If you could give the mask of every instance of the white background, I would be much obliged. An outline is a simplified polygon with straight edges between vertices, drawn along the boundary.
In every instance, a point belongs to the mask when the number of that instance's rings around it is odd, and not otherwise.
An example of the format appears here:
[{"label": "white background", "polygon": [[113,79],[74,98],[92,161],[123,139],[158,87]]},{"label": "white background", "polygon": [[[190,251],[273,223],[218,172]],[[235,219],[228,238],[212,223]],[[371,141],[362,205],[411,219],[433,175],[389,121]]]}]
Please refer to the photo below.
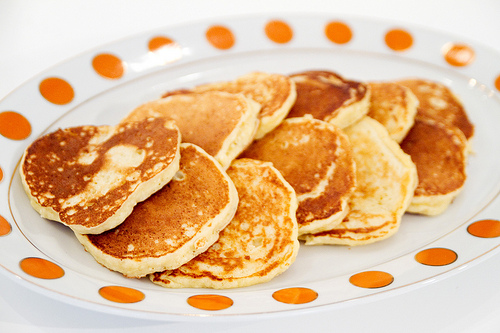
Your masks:
[{"label": "white background", "polygon": [[[163,27],[212,18],[221,18],[243,14],[273,13],[277,15],[289,13],[330,13],[338,18],[344,15],[383,19],[425,27],[475,41],[500,51],[500,0],[424,0],[414,1],[392,0],[307,0],[303,1],[285,0],[217,1],[201,0],[165,1],[157,0],[0,0],[0,99],[36,74],[68,58],[77,56],[84,51],[129,36]],[[374,299],[355,306],[346,305],[342,308],[326,308],[288,317],[214,323],[180,323],[143,320],[100,313],[66,304],[37,293],[19,284],[2,272],[0,274],[0,332],[190,332],[324,332],[500,332],[500,255],[490,256],[460,272],[440,281],[429,281],[428,285],[390,298]]]}]

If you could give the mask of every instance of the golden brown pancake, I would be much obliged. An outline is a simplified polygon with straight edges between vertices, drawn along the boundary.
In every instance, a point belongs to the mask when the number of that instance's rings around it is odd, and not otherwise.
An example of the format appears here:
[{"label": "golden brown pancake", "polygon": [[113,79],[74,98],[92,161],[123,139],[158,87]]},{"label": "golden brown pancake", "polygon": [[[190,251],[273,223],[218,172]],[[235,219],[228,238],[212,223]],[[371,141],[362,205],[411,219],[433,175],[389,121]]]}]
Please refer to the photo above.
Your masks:
[{"label": "golden brown pancake", "polygon": [[100,233],[115,227],[124,221],[137,203],[144,200],[171,180],[179,166],[179,154],[180,134],[173,122],[162,119],[146,119],[139,122],[124,123],[117,126],[84,126],[62,129],[40,137],[27,148],[22,159],[20,171],[23,184],[34,208],[42,217],[64,223],[77,233]]},{"label": "golden brown pancake", "polygon": [[299,238],[305,240],[307,245],[328,244],[335,244],[352,246],[372,243],[386,239],[396,233],[399,228],[402,217],[410,203],[418,181],[416,168],[410,157],[404,153],[397,143],[389,137],[387,130],[375,120],[369,117],[365,118],[345,130],[351,142],[356,166],[357,187],[350,200],[350,210],[341,224],[330,230],[310,235],[304,235]]},{"label": "golden brown pancake", "polygon": [[204,251],[217,240],[220,231],[227,225],[234,215],[238,204],[238,195],[232,181],[214,159],[200,148],[192,144],[182,143],[181,148],[180,168],[173,180],[145,201],[137,205],[133,212],[120,226],[99,235],[76,235],[87,251],[101,264],[111,270],[117,271],[128,277],[141,277],[154,272],[177,268]]},{"label": "golden brown pancake", "polygon": [[348,137],[338,127],[323,121],[313,118],[308,116],[286,119],[273,131],[260,140],[256,140],[241,156],[271,162],[276,167],[295,190],[299,201],[299,206],[297,212],[297,219],[299,227],[299,234],[310,233],[330,229],[341,222],[348,211],[348,201],[355,187],[355,166]]},{"label": "golden brown pancake", "polygon": [[297,201],[294,191],[281,175],[270,163],[247,159],[239,159],[234,161],[227,171],[238,191],[240,200],[237,211],[233,219],[229,224],[220,234],[219,240],[206,251],[182,266],[176,269],[150,275],[151,281],[165,287],[174,288],[215,288],[219,289],[241,287],[266,282],[285,271],[294,261],[299,249],[299,243],[297,239],[297,223],[295,217]]},{"label": "golden brown pancake", "polygon": [[461,131],[456,128],[435,120],[419,117],[410,131],[401,144],[402,149],[409,154],[416,165],[418,173],[419,182],[407,212],[429,215],[436,215],[442,213],[463,188],[466,178],[467,148],[467,140]]},{"label": "golden brown pancake", "polygon": [[414,78],[416,79],[407,79],[398,81],[398,83],[411,89],[419,101],[419,107],[417,113],[417,117],[423,117],[433,119],[444,123],[450,126],[454,126],[458,127],[469,141],[474,136],[474,127],[468,118],[465,110],[458,97],[445,85],[438,82]]},{"label": "golden brown pancake", "polygon": [[404,138],[414,123],[414,119],[417,112],[418,100],[409,88],[393,82],[369,82],[371,93],[371,103],[368,115],[382,124],[388,130],[389,134],[396,142],[400,143]]},{"label": "golden brown pancake", "polygon": [[366,115],[369,109],[370,99],[370,89],[368,85],[364,83],[345,79],[336,73],[328,71],[304,71],[306,72],[297,73],[290,76],[296,85],[297,95],[296,101],[289,113],[287,117],[299,117],[309,114],[317,119],[329,122],[341,128],[344,128],[352,124]]},{"label": "golden brown pancake", "polygon": [[258,117],[261,105],[243,95],[217,91],[203,93],[190,93],[172,96],[148,102],[134,109],[123,121],[135,121],[150,117],[164,117],[174,120],[182,133],[182,141],[198,145],[222,164],[224,168],[228,167],[232,160],[238,156],[252,141],[259,124]]},{"label": "golden brown pancake", "polygon": [[174,94],[192,92],[223,91],[231,93],[241,93],[259,103],[262,107],[259,114],[260,124],[254,137],[258,138],[262,137],[267,133],[271,131],[285,118],[295,101],[296,97],[295,83],[286,76],[281,74],[258,72],[253,72],[241,76],[232,81],[218,82],[205,84],[186,90],[181,90],[168,92],[162,96],[165,97]]}]

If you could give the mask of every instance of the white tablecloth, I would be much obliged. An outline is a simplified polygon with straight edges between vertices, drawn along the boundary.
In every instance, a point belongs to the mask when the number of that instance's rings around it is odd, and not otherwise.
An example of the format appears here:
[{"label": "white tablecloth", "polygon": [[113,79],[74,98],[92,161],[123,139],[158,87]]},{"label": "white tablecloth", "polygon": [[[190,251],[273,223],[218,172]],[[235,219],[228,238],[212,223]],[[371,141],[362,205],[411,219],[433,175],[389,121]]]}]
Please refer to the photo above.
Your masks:
[{"label": "white tablecloth", "polygon": [[[171,25],[191,22],[195,20],[244,14],[273,13],[330,13],[338,18],[344,15],[383,19],[426,27],[475,41],[500,51],[500,0],[426,0],[412,1],[390,0],[309,0],[305,1],[287,0],[218,1],[196,0],[177,1],[163,0],[0,0],[0,99],[21,84],[45,69],[91,48],[135,34]],[[63,303],[27,288],[8,276],[4,271],[0,272],[0,332],[183,332],[333,332],[396,332],[500,332],[500,253],[486,257],[441,281],[430,281],[426,286],[390,297],[339,307],[310,310],[296,316],[217,323],[152,321],[100,313]]]}]

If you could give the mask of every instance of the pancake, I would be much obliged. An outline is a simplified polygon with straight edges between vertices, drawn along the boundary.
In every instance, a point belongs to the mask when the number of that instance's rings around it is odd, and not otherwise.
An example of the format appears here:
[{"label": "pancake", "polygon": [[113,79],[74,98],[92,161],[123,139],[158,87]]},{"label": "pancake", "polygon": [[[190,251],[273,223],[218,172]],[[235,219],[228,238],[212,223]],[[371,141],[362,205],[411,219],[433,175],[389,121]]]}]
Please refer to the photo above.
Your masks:
[{"label": "pancake", "polygon": [[225,168],[250,144],[253,139],[259,123],[257,118],[261,107],[258,103],[240,94],[233,94],[224,92],[215,91],[198,94],[192,93],[172,96],[148,102],[134,109],[123,121],[134,121],[150,117],[164,117],[174,120],[182,133],[182,141],[198,145],[217,160]]},{"label": "pancake", "polygon": [[194,87],[191,89],[168,92],[162,96],[165,97],[174,94],[192,92],[223,91],[231,93],[241,93],[259,103],[262,107],[259,114],[260,123],[254,138],[260,138],[278,126],[288,113],[295,101],[296,97],[295,83],[286,76],[281,74],[258,72],[253,72],[240,76],[234,80],[222,82],[209,83]]},{"label": "pancake", "polygon": [[429,215],[436,215],[444,212],[453,200],[461,191],[466,180],[467,146],[467,141],[464,134],[455,127],[446,125],[441,122],[420,117],[401,144],[402,149],[409,154],[416,165],[418,173],[419,182],[407,212]]},{"label": "pancake", "polygon": [[222,289],[248,286],[269,281],[287,269],[294,261],[299,249],[299,243],[297,239],[297,223],[295,217],[297,201],[294,191],[281,175],[270,163],[247,159],[236,159],[227,171],[236,186],[240,199],[237,211],[233,219],[221,233],[218,241],[206,251],[184,265],[176,269],[150,275],[151,281],[162,286],[172,288],[211,288]]},{"label": "pancake", "polygon": [[177,268],[203,252],[217,240],[219,233],[233,218],[238,204],[238,195],[233,183],[218,162],[200,148],[192,144],[182,143],[181,148],[180,168],[173,180],[149,198],[137,205],[133,212],[120,226],[99,235],[75,235],[85,248],[99,263],[113,271],[117,271],[128,277],[141,277],[154,272]]},{"label": "pancake", "polygon": [[329,229],[340,223],[348,211],[348,201],[354,190],[356,181],[354,161],[348,137],[338,127],[323,121],[315,119],[309,116],[286,119],[273,131],[260,140],[256,140],[241,156],[271,162],[276,167],[295,190],[299,201],[299,206],[297,212],[297,220],[299,227],[299,234],[318,232]]},{"label": "pancake", "polygon": [[162,119],[146,119],[139,122],[124,123],[117,126],[84,126],[61,129],[41,137],[32,143],[26,150],[22,159],[20,171],[22,182],[34,208],[42,217],[63,223],[77,233],[100,233],[115,227],[124,221],[137,203],[144,200],[168,183],[179,168],[179,154],[180,132],[173,122]]},{"label": "pancake", "polygon": [[364,83],[345,79],[336,73],[327,71],[304,71],[306,72],[297,73],[290,76],[296,85],[297,95],[296,102],[288,114],[288,118],[303,116],[310,113],[314,118],[328,122],[340,127],[344,128],[354,123],[366,115],[369,109],[370,101],[370,87]]},{"label": "pancake", "polygon": [[393,82],[369,82],[371,93],[371,101],[368,115],[382,124],[388,130],[390,137],[399,143],[403,140],[414,123],[414,119],[417,112],[418,100],[409,88]]},{"label": "pancake", "polygon": [[442,122],[448,126],[453,126],[457,127],[462,131],[469,143],[474,134],[474,126],[470,121],[462,104],[458,97],[446,86],[440,83],[427,80],[410,78],[396,82],[411,89],[419,101],[419,107],[417,113],[417,117],[422,117]]},{"label": "pancake", "polygon": [[397,143],[389,137],[387,130],[375,120],[370,117],[366,117],[359,122],[345,130],[351,142],[356,166],[357,187],[350,200],[350,211],[341,224],[330,230],[313,234],[300,236],[300,239],[305,240],[305,245],[334,244],[353,246],[372,243],[386,239],[396,233],[399,228],[402,217],[410,203],[418,181],[417,170],[410,157],[404,153]]}]

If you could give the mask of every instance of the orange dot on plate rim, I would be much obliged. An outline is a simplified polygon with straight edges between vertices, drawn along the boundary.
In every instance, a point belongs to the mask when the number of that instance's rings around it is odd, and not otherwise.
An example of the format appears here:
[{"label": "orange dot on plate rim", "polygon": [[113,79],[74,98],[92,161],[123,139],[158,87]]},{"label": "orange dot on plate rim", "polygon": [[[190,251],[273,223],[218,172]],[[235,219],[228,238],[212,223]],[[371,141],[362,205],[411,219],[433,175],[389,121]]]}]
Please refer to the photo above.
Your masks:
[{"label": "orange dot on plate rim", "polygon": [[467,230],[471,235],[482,238],[494,238],[500,236],[500,221],[496,220],[488,219],[477,221],[468,226]]},{"label": "orange dot on plate rim", "polygon": [[457,260],[458,256],[455,252],[449,249],[445,248],[428,248],[430,249],[423,250],[419,252],[415,255],[415,260],[420,263],[425,265],[432,266],[444,266],[452,263]]},{"label": "orange dot on plate rim", "polygon": [[308,288],[296,287],[291,288],[287,288],[279,290],[273,293],[272,297],[276,300],[283,303],[292,304],[302,304],[311,302],[315,300],[318,296],[317,292]]},{"label": "orange dot on plate rim", "polygon": [[64,271],[61,267],[54,263],[50,261],[40,258],[32,257],[23,259],[20,263],[20,266],[23,271],[31,276],[43,279],[55,279],[60,278],[64,275]]},{"label": "orange dot on plate rim", "polygon": [[0,183],[3,179],[3,171],[1,167],[0,168]]},{"label": "orange dot on plate rim", "polygon": [[494,84],[497,90],[500,91],[500,75],[498,75],[495,80]]},{"label": "orange dot on plate rim", "polygon": [[69,103],[73,100],[74,96],[74,90],[72,86],[65,80],[57,77],[50,77],[45,79],[41,82],[39,86],[39,90],[42,96],[48,101],[54,104],[60,105],[64,105]]},{"label": "orange dot on plate rim", "polygon": [[95,56],[92,61],[92,65],[95,71],[100,75],[108,79],[117,79],[121,78],[124,74],[125,69],[122,60],[118,57],[112,54],[107,53],[103,53]]},{"label": "orange dot on plate rim", "polygon": [[144,293],[138,290],[131,288],[120,286],[106,286],[99,289],[99,294],[104,298],[110,301],[117,303],[134,303],[142,301],[145,297]]},{"label": "orange dot on plate rim", "polygon": [[11,229],[11,225],[10,224],[4,217],[0,215],[0,236],[4,236],[10,233]]},{"label": "orange dot on plate rim", "polygon": [[332,21],[327,24],[325,28],[325,34],[328,39],[334,43],[339,44],[345,44],[349,42],[352,38],[353,34],[351,28],[346,24],[342,22],[336,21]]},{"label": "orange dot on plate rim", "polygon": [[272,20],[267,23],[265,27],[265,32],[268,38],[274,42],[282,44],[287,43],[293,38],[293,30],[286,22],[278,20]]},{"label": "orange dot on plate rim", "polygon": [[386,33],[385,38],[385,42],[388,47],[395,51],[403,51],[409,49],[413,44],[413,38],[411,34],[407,31],[402,29],[392,29]]},{"label": "orange dot on plate rim", "polygon": [[349,280],[350,283],[358,287],[367,288],[379,288],[384,287],[390,285],[394,281],[394,277],[390,274],[386,272],[380,271],[365,271],[352,275]]},{"label": "orange dot on plate rim", "polygon": [[192,296],[187,299],[188,304],[194,307],[202,310],[215,311],[222,310],[231,307],[233,304],[233,300],[226,296],[209,294],[207,295],[196,295]]},{"label": "orange dot on plate rim", "polygon": [[31,133],[31,125],[29,121],[22,115],[16,112],[12,111],[5,111],[0,113],[0,134],[9,139],[16,140],[22,140],[27,138]]},{"label": "orange dot on plate rim", "polygon": [[165,46],[172,45],[176,44],[173,40],[167,37],[161,36],[157,36],[152,38],[151,38],[148,44],[148,47],[149,51],[153,52]]},{"label": "orange dot on plate rim", "polygon": [[218,49],[225,50],[230,49],[235,43],[235,38],[231,30],[226,27],[218,25],[215,25],[208,28],[206,32],[206,38],[211,45]]},{"label": "orange dot on plate rim", "polygon": [[474,60],[475,56],[475,52],[470,46],[463,44],[452,43],[448,43],[443,47],[443,51],[444,58],[446,62],[453,66],[457,67],[461,67],[465,66],[469,64]]}]

